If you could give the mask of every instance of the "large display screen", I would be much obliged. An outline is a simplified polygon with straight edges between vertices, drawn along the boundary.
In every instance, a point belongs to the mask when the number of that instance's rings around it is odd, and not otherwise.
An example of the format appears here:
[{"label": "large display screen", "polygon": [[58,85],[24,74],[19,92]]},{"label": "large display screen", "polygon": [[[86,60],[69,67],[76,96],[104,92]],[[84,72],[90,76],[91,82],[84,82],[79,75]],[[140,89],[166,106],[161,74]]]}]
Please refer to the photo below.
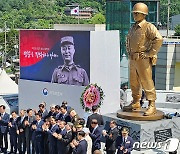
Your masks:
[{"label": "large display screen", "polygon": [[90,76],[90,32],[86,31],[70,31],[48,30],[21,30],[20,33],[20,78],[22,79],[38,81],[50,82],[54,83],[74,85],[85,86],[89,84]]}]

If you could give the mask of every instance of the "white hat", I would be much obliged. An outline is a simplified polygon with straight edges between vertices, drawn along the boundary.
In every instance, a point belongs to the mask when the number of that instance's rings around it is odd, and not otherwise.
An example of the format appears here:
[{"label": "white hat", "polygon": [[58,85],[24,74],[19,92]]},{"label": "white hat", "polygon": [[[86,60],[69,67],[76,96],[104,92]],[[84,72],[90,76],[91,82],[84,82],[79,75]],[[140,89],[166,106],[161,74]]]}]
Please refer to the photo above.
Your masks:
[{"label": "white hat", "polygon": [[83,131],[86,133],[84,134],[89,134],[90,132],[89,128],[85,128],[87,127],[83,128]]}]

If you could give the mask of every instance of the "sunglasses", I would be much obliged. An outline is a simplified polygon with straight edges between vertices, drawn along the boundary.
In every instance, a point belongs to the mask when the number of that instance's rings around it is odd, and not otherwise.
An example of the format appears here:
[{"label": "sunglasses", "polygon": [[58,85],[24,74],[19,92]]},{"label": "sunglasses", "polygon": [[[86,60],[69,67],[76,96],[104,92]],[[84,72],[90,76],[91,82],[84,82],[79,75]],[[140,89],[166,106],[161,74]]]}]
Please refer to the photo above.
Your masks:
[{"label": "sunglasses", "polygon": [[91,122],[91,124],[97,124],[97,122]]}]

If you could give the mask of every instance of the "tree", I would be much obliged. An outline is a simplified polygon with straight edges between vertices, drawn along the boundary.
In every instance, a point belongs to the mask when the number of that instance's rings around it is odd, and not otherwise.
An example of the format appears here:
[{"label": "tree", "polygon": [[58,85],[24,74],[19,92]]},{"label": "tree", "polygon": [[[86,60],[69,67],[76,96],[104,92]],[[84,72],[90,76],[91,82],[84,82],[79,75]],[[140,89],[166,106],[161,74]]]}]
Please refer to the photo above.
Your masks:
[{"label": "tree", "polygon": [[175,28],[175,34],[176,36],[180,36],[180,24],[178,24]]},{"label": "tree", "polygon": [[105,0],[0,0],[0,28],[3,32],[0,32],[0,43],[1,47],[0,51],[1,53],[4,49],[4,41],[5,43],[4,37],[4,24],[6,21],[7,31],[7,38],[6,43],[7,59],[9,59],[15,54],[15,50],[14,45],[18,44],[17,40],[18,40],[19,36],[17,31],[14,31],[14,29],[44,29],[53,28],[54,23],[55,24],[76,24],[78,23],[78,19],[72,16],[69,16],[65,15],[64,11],[68,4],[72,5],[70,4],[78,3],[81,9],[82,8],[91,7],[94,11],[93,10],[94,16],[90,19],[79,19],[79,23],[82,24],[104,24],[105,22]]},{"label": "tree", "polygon": [[92,18],[90,23],[93,24],[105,24],[105,20],[106,22],[105,17],[102,13],[99,13],[97,14],[93,17]]},{"label": "tree", "polygon": [[[168,7],[167,3],[168,5],[168,0],[160,0],[160,21],[164,27],[167,23],[167,13]],[[175,15],[180,14],[180,1],[178,0],[170,0],[170,17],[174,16]]]},{"label": "tree", "polygon": [[[18,45],[19,40],[18,37],[19,39],[19,34],[17,30],[11,29],[12,30],[7,30],[6,33],[6,60],[11,61],[12,57],[17,54],[18,56],[18,49],[15,48],[15,45]],[[3,52],[5,49],[5,32],[1,32],[0,35],[0,44],[1,48],[0,52]]]}]

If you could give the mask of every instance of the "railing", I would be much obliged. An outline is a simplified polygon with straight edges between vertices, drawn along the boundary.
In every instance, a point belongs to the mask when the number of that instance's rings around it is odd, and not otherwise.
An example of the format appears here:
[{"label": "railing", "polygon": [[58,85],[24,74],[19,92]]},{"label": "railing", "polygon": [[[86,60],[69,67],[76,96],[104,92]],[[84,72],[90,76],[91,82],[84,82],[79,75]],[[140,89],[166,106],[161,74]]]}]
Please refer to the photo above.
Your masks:
[{"label": "railing", "polygon": [[165,36],[162,38],[167,38],[176,39],[180,39],[180,36],[167,36],[169,37]]}]

